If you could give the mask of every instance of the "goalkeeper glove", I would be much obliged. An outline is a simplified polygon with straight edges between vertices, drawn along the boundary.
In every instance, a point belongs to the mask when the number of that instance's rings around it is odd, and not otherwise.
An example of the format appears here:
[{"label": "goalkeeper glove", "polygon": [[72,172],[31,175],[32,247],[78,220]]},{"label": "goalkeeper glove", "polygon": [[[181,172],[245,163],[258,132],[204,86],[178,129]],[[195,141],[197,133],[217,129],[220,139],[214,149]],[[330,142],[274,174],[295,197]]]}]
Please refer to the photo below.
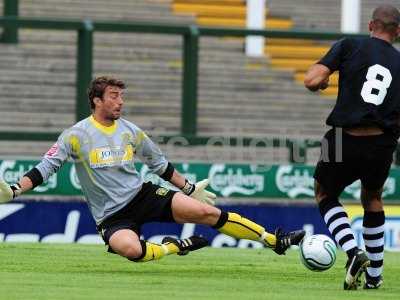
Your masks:
[{"label": "goalkeeper glove", "polygon": [[5,181],[1,180],[0,181],[0,203],[4,203],[9,201],[20,195],[22,192],[21,187],[19,183],[14,184],[10,186]]},{"label": "goalkeeper glove", "polygon": [[182,189],[183,193],[201,202],[212,205],[216,205],[215,204],[216,195],[213,193],[206,190],[206,186],[207,187],[209,183],[209,179],[205,179],[195,184],[190,183],[187,179],[185,185]]}]

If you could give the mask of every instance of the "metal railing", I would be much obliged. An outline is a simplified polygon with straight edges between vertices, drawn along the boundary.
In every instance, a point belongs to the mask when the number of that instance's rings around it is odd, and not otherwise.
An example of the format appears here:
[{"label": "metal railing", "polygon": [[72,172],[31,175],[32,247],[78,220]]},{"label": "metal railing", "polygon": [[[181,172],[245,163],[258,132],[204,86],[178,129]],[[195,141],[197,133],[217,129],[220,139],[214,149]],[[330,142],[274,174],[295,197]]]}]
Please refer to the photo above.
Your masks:
[{"label": "metal railing", "polygon": [[[19,0],[3,0],[3,14],[4,16],[17,17],[19,14]],[[9,43],[13,44],[18,43],[18,32],[17,28],[4,26],[3,29],[3,33],[1,38],[0,41],[4,43]]]}]

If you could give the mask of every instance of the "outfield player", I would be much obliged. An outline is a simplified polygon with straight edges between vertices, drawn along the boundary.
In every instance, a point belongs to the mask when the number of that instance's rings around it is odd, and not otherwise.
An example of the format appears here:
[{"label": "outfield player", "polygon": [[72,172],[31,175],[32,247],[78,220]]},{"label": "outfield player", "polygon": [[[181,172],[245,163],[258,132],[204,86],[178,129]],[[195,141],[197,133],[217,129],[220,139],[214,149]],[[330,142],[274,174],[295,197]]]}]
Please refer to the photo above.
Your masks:
[{"label": "outfield player", "polygon": [[[96,222],[98,230],[111,251],[136,262],[142,262],[159,259],[163,256],[176,253],[182,255],[207,245],[208,241],[198,235],[185,239],[175,239],[167,236],[160,245],[140,239],[140,228],[143,223],[154,221],[183,223],[188,222],[209,225],[223,233],[239,239],[247,239],[259,241],[279,254],[284,254],[289,246],[300,242],[304,235],[303,229],[285,234],[278,228],[274,234],[267,231],[261,226],[235,213],[225,212],[214,206],[215,195],[205,189],[209,181],[205,180],[195,184],[191,183],[175,170],[158,148],[142,130],[132,123],[120,117],[123,104],[123,92],[126,86],[122,81],[107,77],[99,77],[92,82],[88,90],[88,96],[93,114],[65,131],[47,153],[39,164],[22,177],[18,183],[8,186],[4,181],[0,185],[0,201],[7,201],[41,184],[60,168],[69,157],[75,161],[78,177],[91,212]],[[149,166],[150,170],[175,186],[183,192],[177,192],[149,183],[144,183],[134,164],[134,155]]]},{"label": "outfield player", "polygon": [[[345,38],[335,43],[325,56],[308,70],[304,82],[306,87],[312,91],[327,88],[329,77],[334,71],[339,70],[339,90],[336,104],[326,123],[334,128],[326,133],[322,142],[321,155],[314,174],[316,199],[322,216],[335,240],[348,255],[344,285],[344,289],[357,289],[359,276],[366,270],[364,288],[369,289],[379,288],[383,282],[382,277],[384,241],[384,227],[385,219],[382,198],[382,189],[388,175],[400,130],[400,53],[391,45],[399,35],[400,13],[394,6],[382,5],[374,10],[372,19],[369,23],[370,38]],[[363,236],[366,253],[358,248],[346,213],[338,199],[344,188],[359,178],[362,184],[361,199],[364,210],[363,225]]]}]

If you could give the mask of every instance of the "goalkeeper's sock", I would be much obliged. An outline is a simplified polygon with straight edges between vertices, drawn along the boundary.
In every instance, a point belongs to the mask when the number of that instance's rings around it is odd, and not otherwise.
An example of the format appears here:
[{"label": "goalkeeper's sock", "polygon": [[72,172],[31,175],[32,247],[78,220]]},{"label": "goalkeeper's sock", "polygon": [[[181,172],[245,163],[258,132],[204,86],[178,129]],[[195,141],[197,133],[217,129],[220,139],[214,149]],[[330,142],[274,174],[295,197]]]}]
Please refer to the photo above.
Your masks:
[{"label": "goalkeeper's sock", "polygon": [[275,248],[276,242],[276,236],[266,231],[265,228],[248,219],[245,218],[235,213],[222,212],[217,224],[212,227],[216,229],[220,232],[228,235],[238,239],[245,239],[263,242],[267,247],[271,248]]},{"label": "goalkeeper's sock", "polygon": [[133,259],[129,259],[135,262],[144,262],[161,259],[163,257],[167,255],[174,254],[178,253],[180,250],[177,245],[174,244],[169,242],[159,245],[161,244],[156,244],[141,240],[140,242],[142,247],[142,254],[140,257]]}]

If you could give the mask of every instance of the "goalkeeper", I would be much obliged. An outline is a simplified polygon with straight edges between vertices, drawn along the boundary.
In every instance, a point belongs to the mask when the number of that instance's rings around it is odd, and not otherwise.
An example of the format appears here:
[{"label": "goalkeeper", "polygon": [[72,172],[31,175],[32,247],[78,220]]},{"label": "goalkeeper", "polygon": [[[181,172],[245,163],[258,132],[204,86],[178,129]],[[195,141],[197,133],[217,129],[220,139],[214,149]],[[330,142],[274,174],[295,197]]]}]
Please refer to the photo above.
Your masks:
[{"label": "goalkeeper", "polygon": [[[186,239],[164,238],[160,245],[140,239],[140,228],[142,224],[153,221],[182,223],[186,222],[209,225],[223,233],[239,239],[247,239],[259,241],[279,254],[283,254],[290,245],[299,243],[305,234],[302,230],[286,233],[277,228],[274,234],[268,232],[261,226],[235,213],[227,213],[214,206],[215,195],[205,189],[209,180],[204,180],[197,183],[191,183],[175,170],[158,148],[145,133],[132,123],[120,117],[123,103],[124,82],[111,77],[98,77],[92,81],[88,90],[89,101],[93,114],[63,132],[55,143],[45,155],[41,162],[23,176],[18,182],[10,186],[2,180],[0,184],[0,202],[6,202],[43,183],[70,158],[74,161],[79,179],[90,210],[96,222],[98,231],[108,247],[109,252],[116,253],[135,262],[142,262],[159,259],[167,255],[174,254],[183,255],[206,246],[208,242],[203,237],[193,236]],[[148,166],[152,172],[179,188],[183,192],[177,192],[149,183],[144,182],[134,165],[134,155]]]}]

